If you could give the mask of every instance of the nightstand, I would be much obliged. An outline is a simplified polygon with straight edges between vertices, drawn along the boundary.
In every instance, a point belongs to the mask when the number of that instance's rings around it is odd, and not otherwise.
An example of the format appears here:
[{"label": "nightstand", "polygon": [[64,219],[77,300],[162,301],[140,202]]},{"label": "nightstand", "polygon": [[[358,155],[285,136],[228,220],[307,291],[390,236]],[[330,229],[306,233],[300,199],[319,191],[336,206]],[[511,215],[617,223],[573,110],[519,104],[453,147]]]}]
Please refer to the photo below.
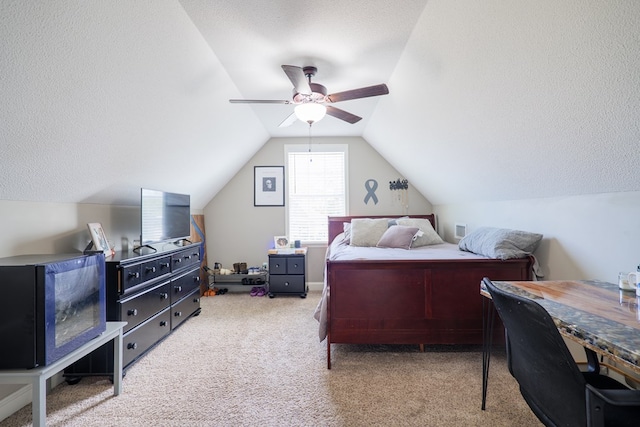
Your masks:
[{"label": "nightstand", "polygon": [[281,250],[269,252],[269,297],[272,298],[276,295],[297,295],[304,299],[307,295],[307,287],[305,277],[305,268],[306,248],[297,248],[294,250]]}]

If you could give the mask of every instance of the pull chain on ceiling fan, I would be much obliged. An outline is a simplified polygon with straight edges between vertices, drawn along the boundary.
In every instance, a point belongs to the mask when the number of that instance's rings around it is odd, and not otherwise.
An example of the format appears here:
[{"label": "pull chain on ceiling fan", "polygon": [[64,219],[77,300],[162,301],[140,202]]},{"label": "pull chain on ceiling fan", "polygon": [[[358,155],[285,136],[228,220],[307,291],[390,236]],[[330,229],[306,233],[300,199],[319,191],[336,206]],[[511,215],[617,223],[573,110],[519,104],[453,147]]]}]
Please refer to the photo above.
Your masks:
[{"label": "pull chain on ceiling fan", "polygon": [[290,65],[282,65],[283,70],[293,85],[293,95],[292,100],[260,100],[230,99],[229,102],[234,103],[290,104],[296,105],[293,111],[278,127],[290,126],[297,119],[311,124],[319,121],[327,114],[334,117],[352,124],[356,123],[363,118],[330,105],[324,105],[350,100],[389,94],[386,84],[382,84],[345,91],[327,95],[327,88],[320,84],[311,82],[311,77],[315,76],[318,68],[309,66],[303,68]]}]

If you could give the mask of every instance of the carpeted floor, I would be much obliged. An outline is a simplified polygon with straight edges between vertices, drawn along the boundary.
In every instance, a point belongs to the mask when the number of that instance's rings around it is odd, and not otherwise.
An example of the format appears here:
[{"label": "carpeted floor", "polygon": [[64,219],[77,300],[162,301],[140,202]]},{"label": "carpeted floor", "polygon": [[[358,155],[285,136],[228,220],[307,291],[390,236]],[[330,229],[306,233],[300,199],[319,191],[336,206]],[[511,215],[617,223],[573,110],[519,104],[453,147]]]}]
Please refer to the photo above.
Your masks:
[{"label": "carpeted floor", "polygon": [[[311,315],[321,294],[312,292],[306,299],[295,297],[252,297],[245,293],[230,293],[219,296],[202,298],[202,314],[186,322],[173,334],[127,371],[123,384],[123,394],[114,398],[111,382],[106,378],[86,378],[76,385],[63,384],[52,390],[47,399],[47,426],[412,426],[541,426],[526,404],[506,368],[504,353],[493,352],[486,412],[481,410],[481,354],[478,348],[461,351],[450,348],[429,348],[421,354],[416,346],[389,346],[332,345],[332,370],[326,369],[326,343],[318,342],[317,323]],[[0,423],[1,427],[31,425],[31,404]]]}]

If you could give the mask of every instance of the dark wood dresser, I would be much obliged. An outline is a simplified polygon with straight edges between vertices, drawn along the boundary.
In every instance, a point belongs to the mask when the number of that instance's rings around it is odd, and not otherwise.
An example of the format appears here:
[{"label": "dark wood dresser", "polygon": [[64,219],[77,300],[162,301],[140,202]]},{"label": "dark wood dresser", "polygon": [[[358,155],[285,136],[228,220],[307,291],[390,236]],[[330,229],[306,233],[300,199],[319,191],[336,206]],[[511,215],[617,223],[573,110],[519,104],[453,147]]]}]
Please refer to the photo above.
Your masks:
[{"label": "dark wood dresser", "polygon": [[[141,254],[130,251],[126,253],[117,253],[106,260],[106,305],[107,321],[124,321],[128,322],[123,331],[123,369],[125,370],[133,364],[190,317],[200,313],[200,270],[202,251],[201,242],[184,246],[178,246],[171,244],[158,245],[156,253],[146,247]],[[113,343],[108,343],[66,369],[64,374],[68,383],[78,382],[84,376],[106,375],[113,376]]]}]

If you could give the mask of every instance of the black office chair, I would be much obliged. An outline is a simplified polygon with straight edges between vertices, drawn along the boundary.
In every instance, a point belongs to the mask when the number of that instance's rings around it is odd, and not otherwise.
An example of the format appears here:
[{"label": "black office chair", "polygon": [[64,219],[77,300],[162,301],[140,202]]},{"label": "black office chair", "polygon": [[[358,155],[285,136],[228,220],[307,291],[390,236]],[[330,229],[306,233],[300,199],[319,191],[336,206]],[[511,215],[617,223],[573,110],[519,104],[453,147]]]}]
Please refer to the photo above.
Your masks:
[{"label": "black office chair", "polygon": [[534,301],[503,291],[497,287],[486,277],[483,281],[491,297],[506,330],[507,359],[509,371],[519,384],[521,393],[528,405],[541,422],[547,426],[640,426],[640,391],[632,390],[610,377],[599,374],[597,356],[589,349],[589,372],[580,371],[550,315],[544,308]]}]

